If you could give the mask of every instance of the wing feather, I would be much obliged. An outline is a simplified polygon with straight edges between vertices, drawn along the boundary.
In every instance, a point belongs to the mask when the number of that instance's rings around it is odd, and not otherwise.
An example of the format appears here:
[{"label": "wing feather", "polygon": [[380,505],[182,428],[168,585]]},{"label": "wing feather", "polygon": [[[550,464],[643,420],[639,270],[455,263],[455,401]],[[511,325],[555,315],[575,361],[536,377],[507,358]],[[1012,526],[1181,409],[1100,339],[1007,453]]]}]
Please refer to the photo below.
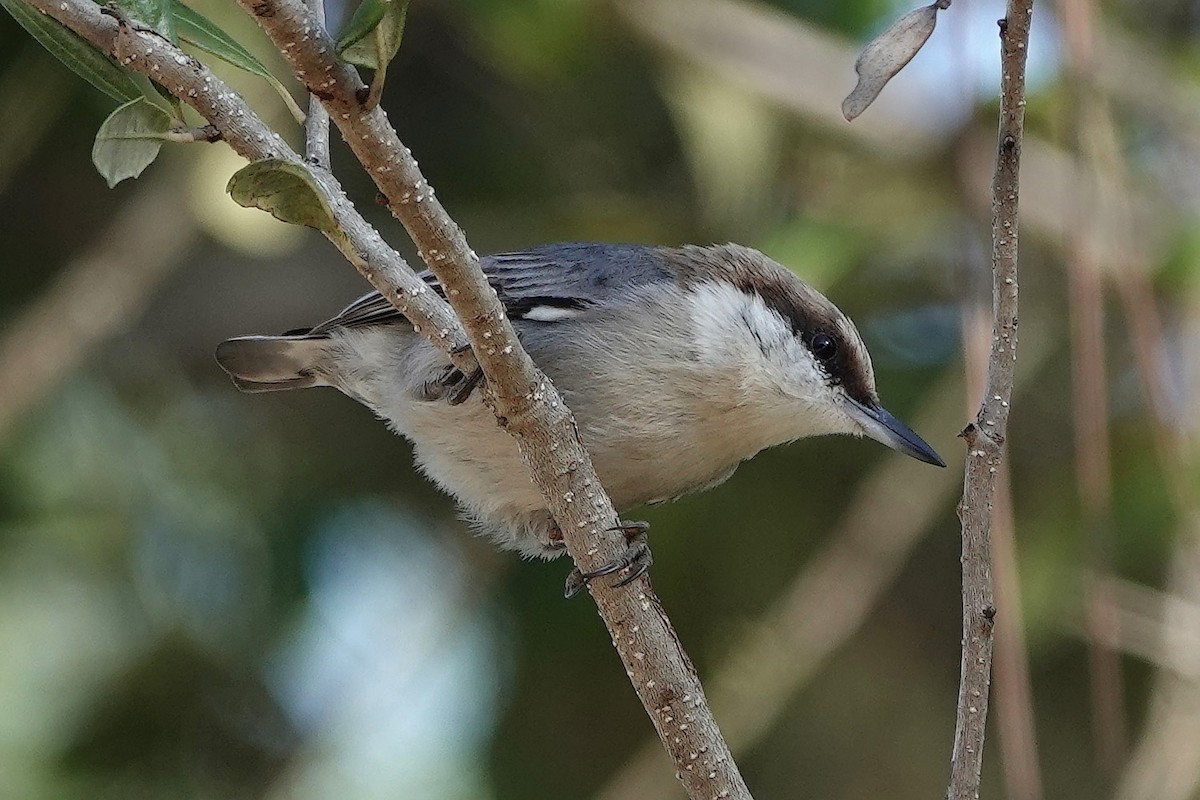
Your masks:
[{"label": "wing feather", "polygon": [[[511,318],[542,322],[551,322],[573,316],[572,312],[603,303],[621,289],[670,280],[670,276],[657,254],[657,249],[651,246],[623,244],[565,243],[539,247],[524,251],[498,254],[481,258],[481,266]],[[355,328],[408,322],[379,292],[371,292],[354,301],[336,316],[313,328],[309,334],[322,335],[335,328]],[[442,288],[432,273],[425,271],[419,275],[433,289],[444,296]]]}]

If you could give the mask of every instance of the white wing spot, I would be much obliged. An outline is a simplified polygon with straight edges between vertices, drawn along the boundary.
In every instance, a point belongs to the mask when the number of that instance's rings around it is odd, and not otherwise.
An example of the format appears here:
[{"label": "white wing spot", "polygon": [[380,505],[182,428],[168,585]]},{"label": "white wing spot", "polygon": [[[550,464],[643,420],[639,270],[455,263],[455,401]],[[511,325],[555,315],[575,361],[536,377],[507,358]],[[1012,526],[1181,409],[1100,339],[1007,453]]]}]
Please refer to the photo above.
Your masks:
[{"label": "white wing spot", "polygon": [[523,319],[541,322],[552,322],[577,317],[580,313],[579,309],[561,307],[544,305],[537,305],[529,309],[522,317]]}]

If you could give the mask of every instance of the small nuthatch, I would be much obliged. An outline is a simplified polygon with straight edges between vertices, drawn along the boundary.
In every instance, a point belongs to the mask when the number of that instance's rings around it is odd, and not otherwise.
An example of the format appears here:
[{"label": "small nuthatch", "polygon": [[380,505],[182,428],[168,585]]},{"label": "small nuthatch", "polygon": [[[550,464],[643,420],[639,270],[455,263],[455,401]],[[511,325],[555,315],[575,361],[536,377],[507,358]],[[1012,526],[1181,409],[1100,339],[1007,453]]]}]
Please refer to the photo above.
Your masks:
[{"label": "small nuthatch", "polygon": [[[765,448],[806,437],[838,433],[868,436],[919,460],[944,467],[936,451],[879,404],[869,355],[854,325],[827,298],[786,269],[755,250],[735,245],[672,248],[569,242],[483,258],[481,264],[531,357],[553,382],[573,412],[602,484],[619,510],[666,500],[721,484],[746,460]],[[564,553],[562,536],[519,457],[517,446],[473,389],[479,377],[463,375],[380,294],[372,292],[319,326],[278,336],[236,337],[220,344],[215,357],[240,390],[254,392],[329,385],[364,404],[413,443],[418,467],[460,502],[469,518],[502,546],[549,559]],[[650,562],[643,523],[622,524],[630,551],[603,570],[568,578],[569,593],[597,575],[626,570],[623,584],[643,573]],[[437,291],[437,280],[427,273],[422,277]]]}]

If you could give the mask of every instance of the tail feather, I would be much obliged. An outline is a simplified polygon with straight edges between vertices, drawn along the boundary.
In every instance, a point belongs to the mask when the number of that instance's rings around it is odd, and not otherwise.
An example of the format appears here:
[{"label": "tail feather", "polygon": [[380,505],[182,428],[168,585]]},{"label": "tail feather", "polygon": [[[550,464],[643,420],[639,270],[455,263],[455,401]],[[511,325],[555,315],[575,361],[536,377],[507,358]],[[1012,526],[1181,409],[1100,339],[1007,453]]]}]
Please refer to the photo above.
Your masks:
[{"label": "tail feather", "polygon": [[266,392],[329,385],[330,341],[325,337],[283,336],[245,336],[224,341],[218,347],[215,355],[218,363],[231,377],[236,387],[243,392]]}]

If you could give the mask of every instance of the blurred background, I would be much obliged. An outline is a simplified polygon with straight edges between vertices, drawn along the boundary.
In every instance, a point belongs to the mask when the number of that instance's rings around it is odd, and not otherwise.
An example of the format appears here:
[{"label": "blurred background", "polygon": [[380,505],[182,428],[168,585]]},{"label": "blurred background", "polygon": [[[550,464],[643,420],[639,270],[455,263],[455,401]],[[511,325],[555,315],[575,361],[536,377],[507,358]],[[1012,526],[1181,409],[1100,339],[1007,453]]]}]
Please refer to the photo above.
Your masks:
[{"label": "blurred background", "polygon": [[[114,105],[54,61],[6,15],[0,15],[0,673],[0,796],[7,798],[343,798],[664,800],[683,796],[589,600],[561,600],[567,562],[527,563],[469,536],[449,501],[412,470],[410,449],[360,406],[330,390],[256,396],[237,394],[211,357],[216,343],[234,334],[280,331],[321,321],[368,288],[321,236],[237,207],[222,190],[239,163],[225,145],[170,145],[142,177],[109,190],[88,161],[93,133]],[[864,440],[814,439],[761,454],[718,490],[633,513],[652,522],[655,585],[701,675],[750,786],[759,798],[934,798],[945,791],[959,671],[959,429],[974,413],[989,333],[990,176],[995,142],[1000,1],[959,2],[943,13],[930,43],[857,122],[839,116],[859,48],[910,5],[889,0],[415,0],[384,101],[402,137],[479,253],[578,239],[678,244],[735,241],[761,248],[828,293],[858,323],[873,354],[883,399],[946,456],[951,468],[937,471]],[[1200,230],[1200,4],[1178,0],[1058,0],[1035,9],[1022,192],[1021,360],[1010,429],[1011,488],[996,500],[997,653],[984,797],[1173,800],[1200,797]],[[414,250],[339,141],[334,168],[366,214],[405,255]],[[266,83],[218,67],[294,143],[301,133]],[[254,23],[226,0],[194,4],[278,68]],[[328,0],[333,28],[349,9]]]}]

